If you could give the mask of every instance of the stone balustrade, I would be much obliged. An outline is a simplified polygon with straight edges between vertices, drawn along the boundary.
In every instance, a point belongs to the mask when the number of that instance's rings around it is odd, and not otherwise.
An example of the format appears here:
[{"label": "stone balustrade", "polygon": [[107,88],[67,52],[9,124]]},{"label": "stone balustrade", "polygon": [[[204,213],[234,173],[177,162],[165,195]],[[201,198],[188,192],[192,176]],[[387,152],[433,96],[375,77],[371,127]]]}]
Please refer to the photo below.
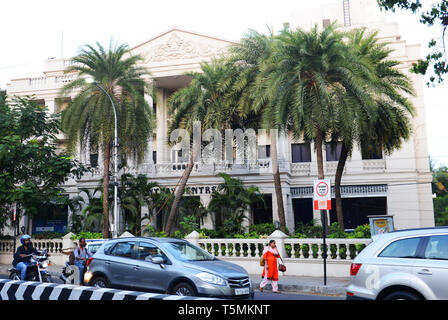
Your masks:
[{"label": "stone balustrade", "polygon": [[[194,231],[185,237],[187,241],[202,248],[218,258],[227,261],[238,264],[244,268],[251,274],[262,273],[259,261],[264,249],[268,244],[270,240],[275,240],[279,252],[288,269],[285,275],[306,276],[322,276],[322,267],[324,251],[322,239],[304,239],[290,238],[281,231],[277,230],[266,238],[258,239],[217,239],[201,238],[198,232]],[[327,266],[328,276],[339,277],[348,277],[351,262],[362,249],[371,242],[371,239],[335,239],[329,238],[327,242]],[[50,254],[50,261],[56,265],[64,265],[68,257],[62,253],[63,249],[73,249],[78,244],[70,238],[74,235],[70,233],[59,239],[33,239],[33,245],[39,250],[47,249]],[[14,251],[14,240],[0,240],[0,264],[11,264]],[[20,245],[19,239],[15,246]],[[126,233],[124,236],[133,236]]]},{"label": "stone balustrade", "polygon": [[[260,257],[265,246],[267,246],[271,239],[276,240],[276,244],[282,256],[286,259],[303,259],[314,260],[323,259],[324,250],[322,239],[303,239],[289,238],[278,230],[265,239],[200,239],[199,236],[193,233],[186,237],[187,240],[199,246],[205,250],[219,258],[223,257],[256,258]],[[352,260],[366,245],[370,243],[370,239],[331,239],[326,239],[327,247],[327,260]]]},{"label": "stone balustrade", "polygon": [[[220,259],[235,263],[243,267],[251,274],[261,274],[262,268],[259,264],[259,260],[265,247],[267,246],[270,240],[275,240],[277,248],[287,268],[285,275],[302,276],[312,276],[319,277],[323,275],[323,258],[324,252],[323,243],[323,239],[304,239],[290,238],[281,231],[277,230],[265,239],[202,239],[199,234],[195,231],[186,236],[186,240],[202,248]],[[351,262],[362,249],[371,242],[371,239],[327,239],[327,275],[333,277],[348,277]]]}]

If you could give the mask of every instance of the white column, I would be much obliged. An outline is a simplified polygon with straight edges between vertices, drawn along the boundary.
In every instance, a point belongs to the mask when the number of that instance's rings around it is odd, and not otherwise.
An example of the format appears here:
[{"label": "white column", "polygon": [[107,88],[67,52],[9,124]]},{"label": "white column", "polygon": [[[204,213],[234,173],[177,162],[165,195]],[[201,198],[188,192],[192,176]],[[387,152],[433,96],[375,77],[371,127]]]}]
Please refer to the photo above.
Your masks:
[{"label": "white column", "polygon": [[278,137],[277,151],[278,155],[278,159],[279,171],[282,172],[289,172],[290,170],[290,142],[288,138],[288,134],[283,131],[280,131]]},{"label": "white column", "polygon": [[[154,164],[153,161],[153,155],[152,157],[153,149],[153,141],[154,137],[153,134],[156,129],[155,127],[153,130],[153,132],[150,136],[147,142],[147,146],[143,163],[146,165],[146,164],[150,164],[150,165]],[[153,99],[149,94],[145,94],[144,97],[145,101],[147,102],[151,109],[152,109],[153,103]],[[152,115],[155,116],[157,115]]]},{"label": "white column", "polygon": [[156,135],[157,143],[157,163],[169,163],[170,159],[169,148],[167,144],[167,137],[168,139],[167,133],[168,129],[167,122],[168,117],[167,108],[167,104],[165,92],[164,88],[157,88],[158,99],[157,100],[157,113],[156,111],[157,123]]},{"label": "white column", "polygon": [[290,232],[291,233],[293,233],[295,229],[294,219],[294,215],[292,203],[292,199],[290,194],[285,192],[283,197],[285,208],[285,214],[286,226]]},{"label": "white column", "polygon": [[48,113],[51,114],[55,113],[56,107],[55,100],[54,98],[52,99],[45,99],[45,104],[48,110]]}]

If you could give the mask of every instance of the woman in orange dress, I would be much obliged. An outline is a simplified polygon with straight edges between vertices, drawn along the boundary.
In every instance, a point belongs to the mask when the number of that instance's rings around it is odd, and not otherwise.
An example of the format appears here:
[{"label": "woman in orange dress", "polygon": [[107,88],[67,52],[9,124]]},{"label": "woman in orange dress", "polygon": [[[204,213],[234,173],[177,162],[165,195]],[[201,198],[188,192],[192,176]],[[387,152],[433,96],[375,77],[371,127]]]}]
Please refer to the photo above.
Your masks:
[{"label": "woman in orange dress", "polygon": [[277,250],[275,241],[271,240],[269,243],[269,246],[266,247],[263,252],[263,256],[265,261],[265,265],[263,269],[262,276],[263,280],[260,284],[260,292],[263,292],[263,288],[271,281],[273,292],[276,293],[280,293],[278,290],[278,265],[277,260],[280,256]]}]

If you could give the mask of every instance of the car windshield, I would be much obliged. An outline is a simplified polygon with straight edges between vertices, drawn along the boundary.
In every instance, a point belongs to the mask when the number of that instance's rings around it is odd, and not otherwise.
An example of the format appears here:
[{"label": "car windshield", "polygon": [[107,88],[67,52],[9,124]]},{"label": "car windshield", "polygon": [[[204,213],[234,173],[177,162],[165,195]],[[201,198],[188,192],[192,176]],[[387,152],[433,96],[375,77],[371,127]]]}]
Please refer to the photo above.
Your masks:
[{"label": "car windshield", "polygon": [[207,252],[201,249],[186,242],[167,242],[163,243],[163,247],[169,252],[177,259],[183,261],[209,261],[216,260],[216,258]]}]

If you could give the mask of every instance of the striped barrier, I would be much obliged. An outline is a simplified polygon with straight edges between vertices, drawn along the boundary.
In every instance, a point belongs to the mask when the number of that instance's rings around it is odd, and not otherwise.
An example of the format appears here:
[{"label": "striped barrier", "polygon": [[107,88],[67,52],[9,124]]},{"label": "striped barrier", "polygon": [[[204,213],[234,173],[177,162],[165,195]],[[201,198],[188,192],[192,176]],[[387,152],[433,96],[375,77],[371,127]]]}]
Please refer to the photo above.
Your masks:
[{"label": "striped barrier", "polygon": [[195,297],[181,296],[133,291],[128,291],[105,288],[99,288],[83,286],[79,286],[64,284],[33,282],[16,280],[0,279],[0,300],[214,300],[214,299]]}]

